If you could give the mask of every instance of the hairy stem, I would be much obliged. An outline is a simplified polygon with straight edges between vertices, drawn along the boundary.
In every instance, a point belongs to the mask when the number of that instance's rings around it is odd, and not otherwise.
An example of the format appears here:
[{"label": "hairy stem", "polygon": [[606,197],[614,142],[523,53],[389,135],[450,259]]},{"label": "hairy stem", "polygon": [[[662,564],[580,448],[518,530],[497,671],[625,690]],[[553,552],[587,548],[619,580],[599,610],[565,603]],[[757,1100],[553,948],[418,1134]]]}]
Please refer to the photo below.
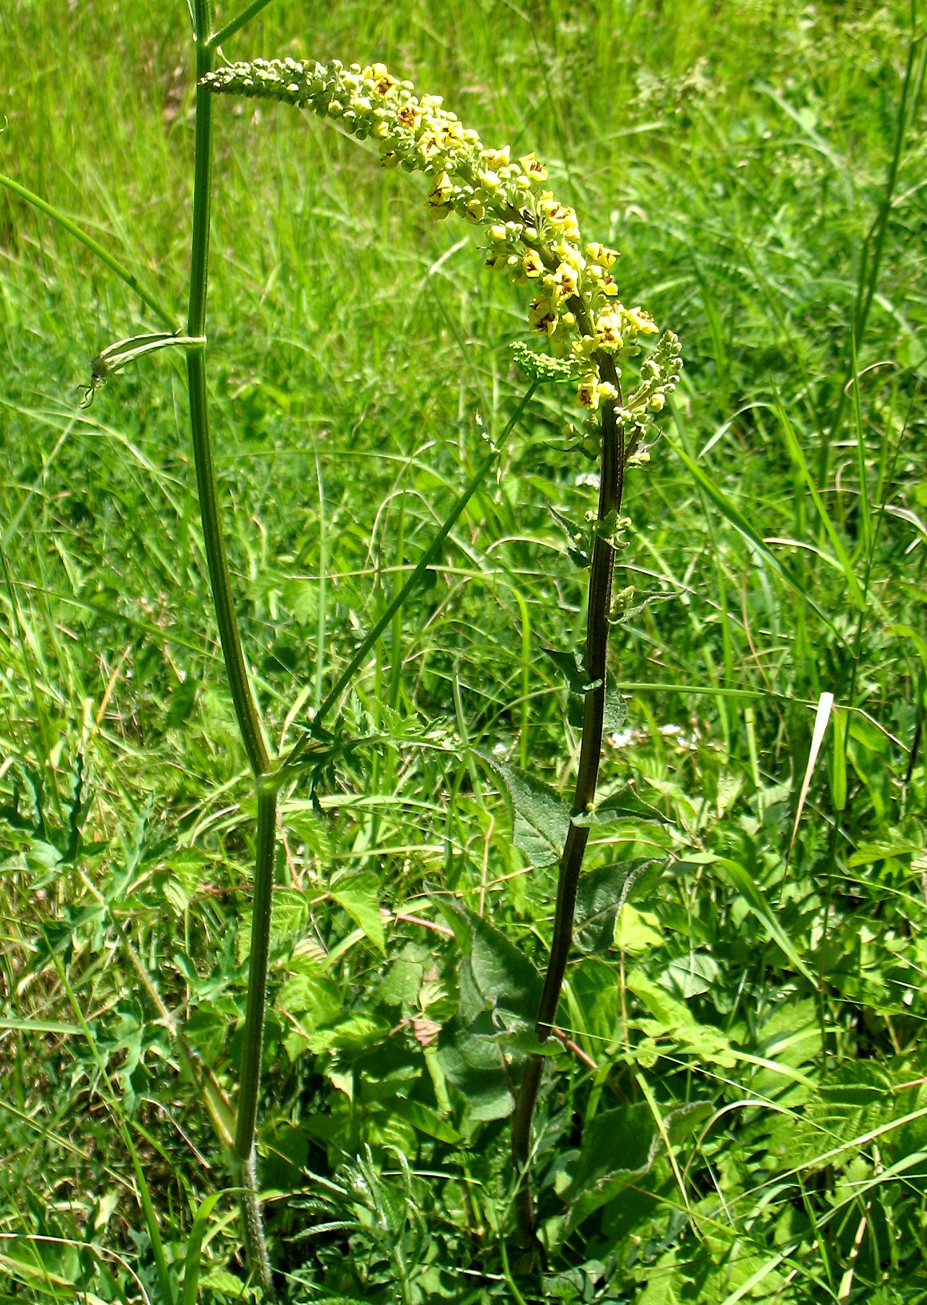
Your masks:
[{"label": "hairy stem", "polygon": [[[260,713],[249,682],[232,593],[208,420],[205,349],[199,348],[186,353],[192,438],[206,559],[223,656],[236,717],[255,782],[258,810],[251,948],[244,1045],[234,1147],[235,1164],[241,1178],[243,1226],[248,1260],[268,1300],[273,1298],[273,1285],[259,1202],[255,1167],[254,1146],[264,1025],[272,895],[276,813],[276,788],[266,791],[261,786],[272,768],[263,732]],[[195,0],[197,82],[193,222],[188,329],[189,337],[205,337],[211,196],[212,132],[212,97],[199,83],[214,65],[214,45],[210,39],[212,20],[211,0]]]},{"label": "hairy stem", "polygon": [[[594,801],[599,771],[607,686],[606,675],[614,549],[603,535],[597,533],[593,547],[587,605],[587,629],[584,667],[587,681],[591,686],[585,695],[581,747],[573,804],[576,815],[587,811]],[[550,1037],[557,1010],[571,945],[578,883],[590,830],[571,821],[560,860],[553,937],[536,1024],[537,1035],[542,1045]],[[536,1054],[529,1057],[516,1100],[512,1123],[512,1155],[520,1181],[515,1207],[518,1238],[523,1247],[530,1249],[536,1242],[536,1223],[529,1168],[532,1125],[546,1057]],[[624,441],[613,401],[603,406],[601,476],[597,521],[600,525],[621,507],[624,472]],[[601,354],[597,360],[602,376],[618,388],[618,378],[613,359]]]}]

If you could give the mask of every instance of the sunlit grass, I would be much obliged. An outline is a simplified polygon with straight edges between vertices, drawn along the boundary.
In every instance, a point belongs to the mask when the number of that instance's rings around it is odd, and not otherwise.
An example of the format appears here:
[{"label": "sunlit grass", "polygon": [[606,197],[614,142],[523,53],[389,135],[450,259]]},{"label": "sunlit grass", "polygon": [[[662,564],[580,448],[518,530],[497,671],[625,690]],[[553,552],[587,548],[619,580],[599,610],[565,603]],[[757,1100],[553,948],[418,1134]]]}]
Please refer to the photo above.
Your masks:
[{"label": "sunlit grass", "polygon": [[[614,629],[614,671],[630,696],[628,727],[606,741],[605,783],[628,778],[671,822],[600,843],[593,867],[654,856],[667,870],[635,903],[619,948],[579,953],[559,1017],[595,1070],[568,1051],[543,1102],[541,1208],[561,1295],[598,1299],[658,1301],[663,1285],[709,1299],[915,1301],[923,1273],[923,878],[925,645],[923,43],[914,46],[905,121],[898,119],[911,32],[908,5],[791,7],[744,1],[730,7],[603,4],[567,15],[500,4],[313,10],[274,4],[225,53],[382,59],[446,98],[488,140],[523,142],[551,163],[558,189],[621,254],[622,287],[683,335],[687,371],[669,435],[704,473],[700,481],[664,442],[627,488],[632,540],[615,584],[658,597]],[[0,322],[6,355],[0,397],[0,532],[8,573],[0,586],[0,919],[3,965],[0,1253],[23,1298],[158,1299],[156,1271],[117,1128],[132,1126],[176,1281],[198,1203],[225,1180],[208,1114],[120,941],[124,929],[198,1053],[229,1088],[239,1051],[253,810],[209,608],[180,370],[163,354],[116,379],[79,411],[89,359],[112,340],[161,324],[46,220],[5,194],[0,199]],[[378,741],[336,755],[321,811],[297,791],[284,804],[265,1088],[267,1185],[296,1195],[270,1204],[270,1232],[294,1299],[513,1299],[499,1247],[509,1216],[503,1126],[479,1121],[420,1037],[458,1011],[460,953],[435,898],[450,889],[538,960],[549,934],[551,875],[526,873],[484,753],[500,753],[565,792],[575,743],[561,675],[543,649],[570,653],[582,637],[583,584],[546,504],[581,518],[594,494],[562,447],[570,403],[551,392],[536,404],[397,623],[385,632],[359,678],[344,731]],[[222,490],[231,502],[230,554],[253,679],[278,742],[290,742],[410,572],[518,398],[506,345],[522,333],[518,298],[480,266],[465,231],[433,225],[395,179],[324,127],[285,110],[225,105],[219,111],[209,355]],[[185,313],[193,93],[185,12],[33,2],[0,14],[6,117],[0,168],[71,214]],[[576,1159],[554,1160],[608,1111],[641,1106],[640,1072],[662,1112],[709,1098],[720,1117],[679,1144],[677,1175],[664,1160],[574,1232],[559,1223]],[[847,722],[847,806],[836,810],[830,735],[783,873],[819,693],[833,691]],[[745,867],[818,984],[809,986],[716,864],[720,856]],[[240,1269],[231,1196],[211,1216],[203,1272]],[[343,878],[383,908],[385,956]],[[83,1036],[41,933],[44,927],[94,1037]],[[293,1240],[315,1226],[342,1221],[340,1232]],[[235,1299],[220,1273],[206,1299]],[[118,1097],[102,1095],[94,1048]],[[366,1233],[385,1208],[389,1238]]]}]

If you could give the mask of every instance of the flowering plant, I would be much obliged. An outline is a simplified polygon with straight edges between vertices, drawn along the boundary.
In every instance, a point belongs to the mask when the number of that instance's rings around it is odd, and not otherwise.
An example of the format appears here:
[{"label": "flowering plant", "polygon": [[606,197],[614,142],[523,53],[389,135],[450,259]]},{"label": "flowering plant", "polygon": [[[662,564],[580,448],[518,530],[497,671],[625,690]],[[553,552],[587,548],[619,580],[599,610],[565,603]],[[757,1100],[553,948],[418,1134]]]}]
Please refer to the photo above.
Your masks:
[{"label": "flowering plant", "polygon": [[[679,378],[681,356],[678,338],[669,330],[640,364],[638,385],[623,397],[621,359],[641,352],[641,337],[655,335],[657,327],[645,309],[623,305],[613,273],[619,254],[598,242],[584,243],[575,210],[559,201],[547,187],[548,169],[533,153],[513,157],[509,147],[489,148],[433,95],[415,96],[412,83],[395,78],[383,64],[304,63],[290,58],[280,61],[256,60],[207,71],[200,81],[202,90],[285,101],[334,121],[351,136],[376,143],[382,166],[423,173],[431,181],[426,201],[435,220],[455,214],[484,230],[487,265],[535,288],[528,312],[529,325],[547,340],[550,352],[543,356],[521,346],[517,360],[536,380],[560,379],[572,382],[579,405],[590,413],[591,441],[600,466],[598,507],[592,522],[585,652],[582,737],[572,806],[560,861],[553,936],[536,1022],[539,1045],[552,1034],[570,950],[578,882],[590,829],[589,813],[595,800],[606,710],[608,641],[615,552],[624,521],[620,516],[625,467],[648,458],[644,436]],[[518,1235],[530,1266],[536,1262],[536,1219],[530,1181],[531,1131],[545,1060],[542,1045],[528,1057],[515,1097],[512,1119],[512,1155],[518,1179],[515,1208]]]},{"label": "flowering plant", "polygon": [[439,221],[452,213],[482,228],[487,238],[486,264],[534,287],[528,314],[530,327],[548,337],[553,354],[564,361],[563,373],[573,379],[579,404],[593,412],[606,400],[615,405],[618,422],[635,430],[635,445],[650,415],[663,409],[666,394],[678,383],[679,342],[670,331],[643,368],[640,385],[622,402],[619,354],[635,351],[641,336],[655,335],[657,328],[648,311],[623,305],[613,273],[619,253],[598,242],[584,243],[575,209],[560,202],[546,186],[548,168],[532,153],[513,158],[509,147],[490,148],[434,95],[415,96],[412,82],[394,77],[382,63],[344,66],[339,60],[307,63],[290,59],[232,64],[208,74],[203,83],[214,92],[283,100],[333,120],[356,139],[376,141],[382,166],[426,174],[432,184],[426,198],[432,217]]}]

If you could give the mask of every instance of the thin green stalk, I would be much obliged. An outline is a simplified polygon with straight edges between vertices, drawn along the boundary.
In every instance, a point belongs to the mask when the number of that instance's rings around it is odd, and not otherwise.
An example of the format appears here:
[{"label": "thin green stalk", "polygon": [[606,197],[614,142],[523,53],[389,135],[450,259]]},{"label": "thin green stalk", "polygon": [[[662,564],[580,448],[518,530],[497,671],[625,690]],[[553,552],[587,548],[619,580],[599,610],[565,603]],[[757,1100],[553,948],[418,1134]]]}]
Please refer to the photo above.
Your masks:
[{"label": "thin green stalk", "polygon": [[[250,964],[234,1153],[242,1182],[243,1227],[249,1262],[268,1300],[273,1298],[273,1284],[258,1196],[254,1148],[264,1026],[271,915],[276,815],[276,789],[262,792],[262,783],[272,769],[259,710],[249,682],[232,593],[208,421],[205,349],[188,350],[187,363],[191,428],[206,559],[222,650],[237,721],[255,781],[258,810]],[[190,337],[205,337],[208,276],[212,148],[212,98],[200,83],[213,68],[216,44],[210,37],[212,14],[210,0],[195,0],[197,82],[193,219],[188,330]]]},{"label": "thin green stalk", "polygon": [[195,466],[206,557],[221,645],[236,717],[252,771],[258,781],[270,771],[270,761],[257,708],[249,682],[231,589],[224,534],[219,513],[218,495],[206,406],[205,356],[203,351],[189,351],[187,359],[190,411]]},{"label": "thin green stalk", "polygon": [[252,0],[239,15],[214,34],[207,42],[210,51],[215,51],[228,39],[247,24],[253,18],[271,3],[271,0]]},{"label": "thin green stalk", "polygon": [[75,238],[97,257],[143,301],[172,332],[177,329],[177,321],[152,293],[143,286],[136,276],[106,250],[103,246],[60,210],[6,175],[0,174],[1,185],[45,214]]},{"label": "thin green stalk", "polygon": [[[597,534],[593,549],[587,605],[587,630],[584,673],[592,686],[585,695],[581,747],[573,805],[575,814],[587,811],[594,801],[599,770],[604,722],[610,604],[615,551],[603,534]],[[577,890],[590,829],[571,821],[560,861],[553,938],[535,1027],[541,1044],[548,1040],[555,1020],[571,945]],[[530,1179],[530,1154],[532,1126],[545,1060],[542,1054],[529,1056],[512,1117],[512,1155],[520,1181],[515,1202],[516,1227],[521,1245],[530,1250],[536,1242],[536,1222]],[[603,410],[601,479],[597,521],[602,524],[620,509],[623,489],[625,451],[623,434],[612,401]],[[600,359],[603,375],[618,388],[618,380],[612,359]]]}]

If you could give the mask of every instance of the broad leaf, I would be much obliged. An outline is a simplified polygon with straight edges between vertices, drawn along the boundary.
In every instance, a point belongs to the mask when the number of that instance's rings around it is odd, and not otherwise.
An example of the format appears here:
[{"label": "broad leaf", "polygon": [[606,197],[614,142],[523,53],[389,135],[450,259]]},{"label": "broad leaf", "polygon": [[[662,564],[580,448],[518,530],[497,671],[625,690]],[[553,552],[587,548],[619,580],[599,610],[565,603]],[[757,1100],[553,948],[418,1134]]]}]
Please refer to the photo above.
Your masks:
[{"label": "broad leaf", "polygon": [[567,801],[552,789],[520,769],[484,753],[478,753],[481,758],[501,780],[508,796],[513,816],[513,841],[534,867],[542,867],[559,862],[569,826],[571,809]]},{"label": "broad leaf", "polygon": [[536,1017],[542,984],[541,976],[523,951],[487,921],[461,904],[447,903],[455,914],[466,923],[469,934],[469,974],[486,1007],[507,1012],[526,1023],[533,1024]]},{"label": "broad leaf", "polygon": [[[565,1198],[570,1202],[569,1228],[573,1230],[594,1211],[610,1201],[629,1184],[647,1174],[666,1149],[664,1137],[647,1103],[640,1103],[600,1113],[585,1132],[581,1155]],[[714,1110],[709,1101],[695,1101],[670,1110],[662,1117],[663,1129],[671,1145],[677,1144],[694,1131]]]},{"label": "broad leaf", "polygon": [[609,865],[597,868],[581,876],[578,886],[576,908],[576,932],[578,945],[587,950],[606,950],[612,946],[617,918],[625,903],[655,884],[662,872],[662,862],[647,859]]},{"label": "broad leaf", "polygon": [[504,1058],[504,1052],[488,1013],[480,1023],[465,1027],[456,1019],[442,1029],[438,1053],[439,1063],[448,1079],[467,1101],[472,1120],[491,1120],[505,1118],[512,1112],[513,1104]]},{"label": "broad leaf", "polygon": [[376,875],[366,870],[349,874],[334,880],[329,890],[334,900],[340,905],[380,952],[385,955],[385,937],[379,903],[379,885]]}]

